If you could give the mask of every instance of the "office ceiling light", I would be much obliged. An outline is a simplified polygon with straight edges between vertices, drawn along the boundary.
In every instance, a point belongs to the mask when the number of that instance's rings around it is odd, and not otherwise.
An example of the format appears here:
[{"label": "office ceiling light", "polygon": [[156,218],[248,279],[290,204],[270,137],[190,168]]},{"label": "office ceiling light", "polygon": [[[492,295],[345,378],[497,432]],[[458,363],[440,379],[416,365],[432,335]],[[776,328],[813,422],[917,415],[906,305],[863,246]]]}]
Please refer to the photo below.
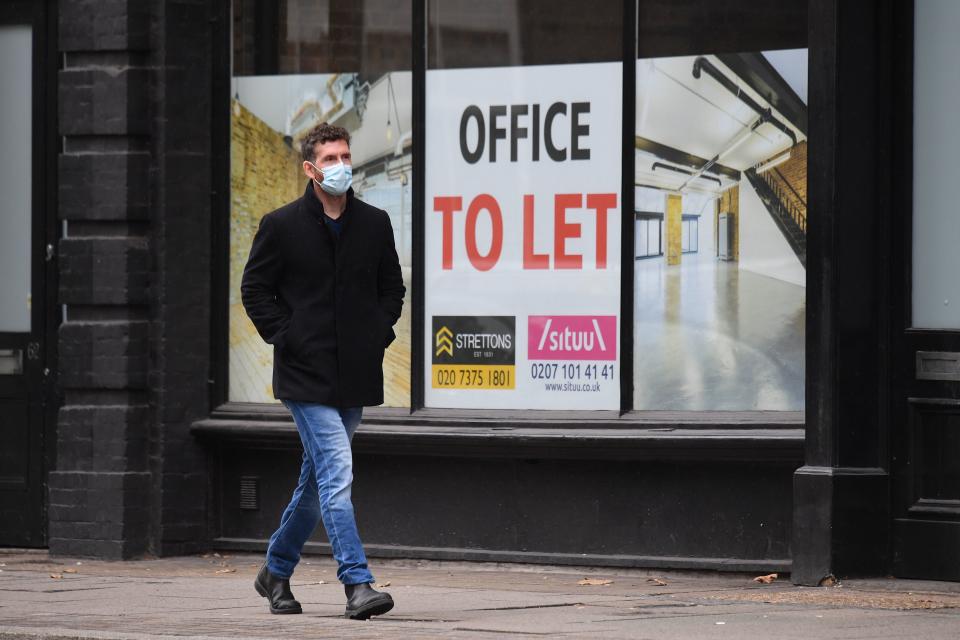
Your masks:
[{"label": "office ceiling light", "polygon": [[790,151],[788,150],[782,154],[764,163],[756,168],[756,173],[760,174],[773,168],[787,161],[790,157]]}]

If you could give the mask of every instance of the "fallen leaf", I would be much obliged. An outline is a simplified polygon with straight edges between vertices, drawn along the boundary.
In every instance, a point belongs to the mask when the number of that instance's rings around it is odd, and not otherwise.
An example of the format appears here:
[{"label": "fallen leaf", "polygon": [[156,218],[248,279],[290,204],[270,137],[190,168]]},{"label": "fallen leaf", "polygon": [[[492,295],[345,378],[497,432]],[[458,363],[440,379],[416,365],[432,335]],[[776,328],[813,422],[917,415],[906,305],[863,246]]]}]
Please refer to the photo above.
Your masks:
[{"label": "fallen leaf", "polygon": [[236,568],[223,568],[225,569],[220,569],[216,571],[215,570],[215,574],[224,574],[236,572]]},{"label": "fallen leaf", "polygon": [[77,569],[71,568],[65,568],[64,570],[63,568],[63,573],[66,573],[73,574],[77,573]]},{"label": "fallen leaf", "polygon": [[614,582],[611,580],[605,579],[585,578],[581,580],[576,584],[583,586],[604,586],[612,584]]},{"label": "fallen leaf", "polygon": [[653,577],[647,579],[647,582],[651,582],[658,586],[666,586],[667,582],[661,579]]},{"label": "fallen leaf", "polygon": [[765,584],[770,584],[774,582],[778,577],[778,573],[771,573],[771,574],[760,576],[753,578],[753,581],[758,583]]},{"label": "fallen leaf", "polygon": [[55,579],[61,579],[63,578],[62,574],[50,574],[50,578]]},{"label": "fallen leaf", "polygon": [[391,582],[387,581],[388,582],[380,583],[376,584],[376,587],[381,588],[385,588],[390,586]]}]

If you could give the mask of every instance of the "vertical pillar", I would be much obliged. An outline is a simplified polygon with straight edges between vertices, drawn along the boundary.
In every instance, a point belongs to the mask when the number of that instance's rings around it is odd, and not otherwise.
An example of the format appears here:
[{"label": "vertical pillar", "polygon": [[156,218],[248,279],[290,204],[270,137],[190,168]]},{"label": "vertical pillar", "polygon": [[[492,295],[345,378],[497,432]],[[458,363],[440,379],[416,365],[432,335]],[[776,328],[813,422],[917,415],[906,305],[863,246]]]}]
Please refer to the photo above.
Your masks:
[{"label": "vertical pillar", "polygon": [[64,399],[57,418],[56,463],[49,476],[49,546],[52,554],[128,558],[149,550],[150,506],[149,441],[151,410],[149,402],[150,266],[149,241],[149,72],[146,53],[149,49],[149,6],[134,0],[107,2],[60,0],[58,46],[63,62],[58,78],[59,133],[64,142],[58,160],[58,217],[65,222],[59,246],[59,299],[64,319],[59,329],[59,381]]},{"label": "vertical pillar", "polygon": [[721,198],[715,199],[713,208],[714,212],[713,222],[714,230],[714,255],[719,256],[720,241],[719,234],[719,218],[721,207]]},{"label": "vertical pillar", "polygon": [[190,432],[191,422],[207,415],[209,409],[211,274],[211,128],[228,120],[228,115],[212,120],[212,8],[208,0],[60,0],[58,45],[64,61],[58,78],[59,133],[64,143],[59,157],[58,216],[67,223],[59,247],[59,300],[65,316],[59,330],[59,382],[64,396],[57,423],[57,460],[49,478],[49,545],[52,554],[123,559],[151,552],[160,555],[190,553],[206,545],[206,460]]},{"label": "vertical pillar", "polygon": [[729,223],[730,227],[731,241],[731,255],[733,261],[739,261],[739,210],[740,194],[739,185],[736,185],[728,191],[729,203],[729,212],[731,216]]},{"label": "vertical pillar", "polygon": [[682,250],[682,196],[678,194],[668,194],[666,197],[665,217],[666,259],[668,265],[679,265],[681,262]]},{"label": "vertical pillar", "polygon": [[793,582],[815,586],[827,575],[885,574],[889,565],[888,534],[890,526],[889,467],[889,313],[891,204],[894,200],[890,172],[892,81],[890,50],[892,1],[853,6],[839,0],[813,0],[809,5],[810,43],[810,112],[809,201],[807,284],[807,368],[805,465],[794,474]]},{"label": "vertical pillar", "polygon": [[[154,160],[151,201],[154,224],[152,235],[154,313],[151,338],[156,360],[151,370],[153,403],[157,408],[154,427],[159,437],[154,444],[152,487],[156,510],[152,538],[154,552],[159,555],[180,555],[200,551],[206,543],[207,483],[206,457],[190,431],[191,423],[208,415],[210,402],[212,232],[211,190],[229,189],[226,173],[213,177],[211,170],[213,150],[212,130],[229,122],[230,100],[212,104],[214,77],[223,78],[229,71],[229,40],[218,40],[213,33],[229,34],[229,3],[200,0],[153,0],[151,22],[151,61],[154,68],[152,130]],[[230,139],[228,131],[216,153],[226,153]],[[227,331],[226,315],[218,316],[219,331]],[[223,65],[214,75],[215,51]],[[196,113],[215,116],[184,117]]]}]

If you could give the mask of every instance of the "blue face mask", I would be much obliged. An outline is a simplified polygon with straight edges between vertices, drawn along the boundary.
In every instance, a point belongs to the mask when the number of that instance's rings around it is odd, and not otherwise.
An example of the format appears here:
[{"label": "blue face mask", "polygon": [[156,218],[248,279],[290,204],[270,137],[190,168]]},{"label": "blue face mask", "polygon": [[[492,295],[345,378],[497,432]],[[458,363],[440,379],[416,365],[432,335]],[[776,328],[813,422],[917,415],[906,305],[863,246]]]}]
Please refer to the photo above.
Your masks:
[{"label": "blue face mask", "polygon": [[337,164],[329,166],[322,169],[318,168],[315,164],[310,163],[317,171],[322,172],[324,178],[322,182],[314,181],[322,189],[331,195],[338,196],[345,194],[352,184],[352,166],[341,161]]}]

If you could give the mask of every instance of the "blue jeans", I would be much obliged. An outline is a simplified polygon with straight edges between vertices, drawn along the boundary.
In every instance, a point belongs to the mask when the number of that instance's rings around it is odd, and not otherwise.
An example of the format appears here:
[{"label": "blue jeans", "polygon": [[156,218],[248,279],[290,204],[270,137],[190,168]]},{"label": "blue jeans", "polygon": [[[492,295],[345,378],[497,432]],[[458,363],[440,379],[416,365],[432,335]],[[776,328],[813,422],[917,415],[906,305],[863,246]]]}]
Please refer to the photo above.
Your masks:
[{"label": "blue jeans", "polygon": [[282,515],[279,528],[271,537],[267,552],[267,567],[274,576],[289,579],[298,563],[303,547],[322,518],[338,567],[337,576],[343,584],[356,584],[373,582],[356,525],[351,499],[352,469],[351,439],[361,419],[362,408],[339,409],[321,404],[282,400],[295,420],[304,450],[300,478],[291,500]]}]

